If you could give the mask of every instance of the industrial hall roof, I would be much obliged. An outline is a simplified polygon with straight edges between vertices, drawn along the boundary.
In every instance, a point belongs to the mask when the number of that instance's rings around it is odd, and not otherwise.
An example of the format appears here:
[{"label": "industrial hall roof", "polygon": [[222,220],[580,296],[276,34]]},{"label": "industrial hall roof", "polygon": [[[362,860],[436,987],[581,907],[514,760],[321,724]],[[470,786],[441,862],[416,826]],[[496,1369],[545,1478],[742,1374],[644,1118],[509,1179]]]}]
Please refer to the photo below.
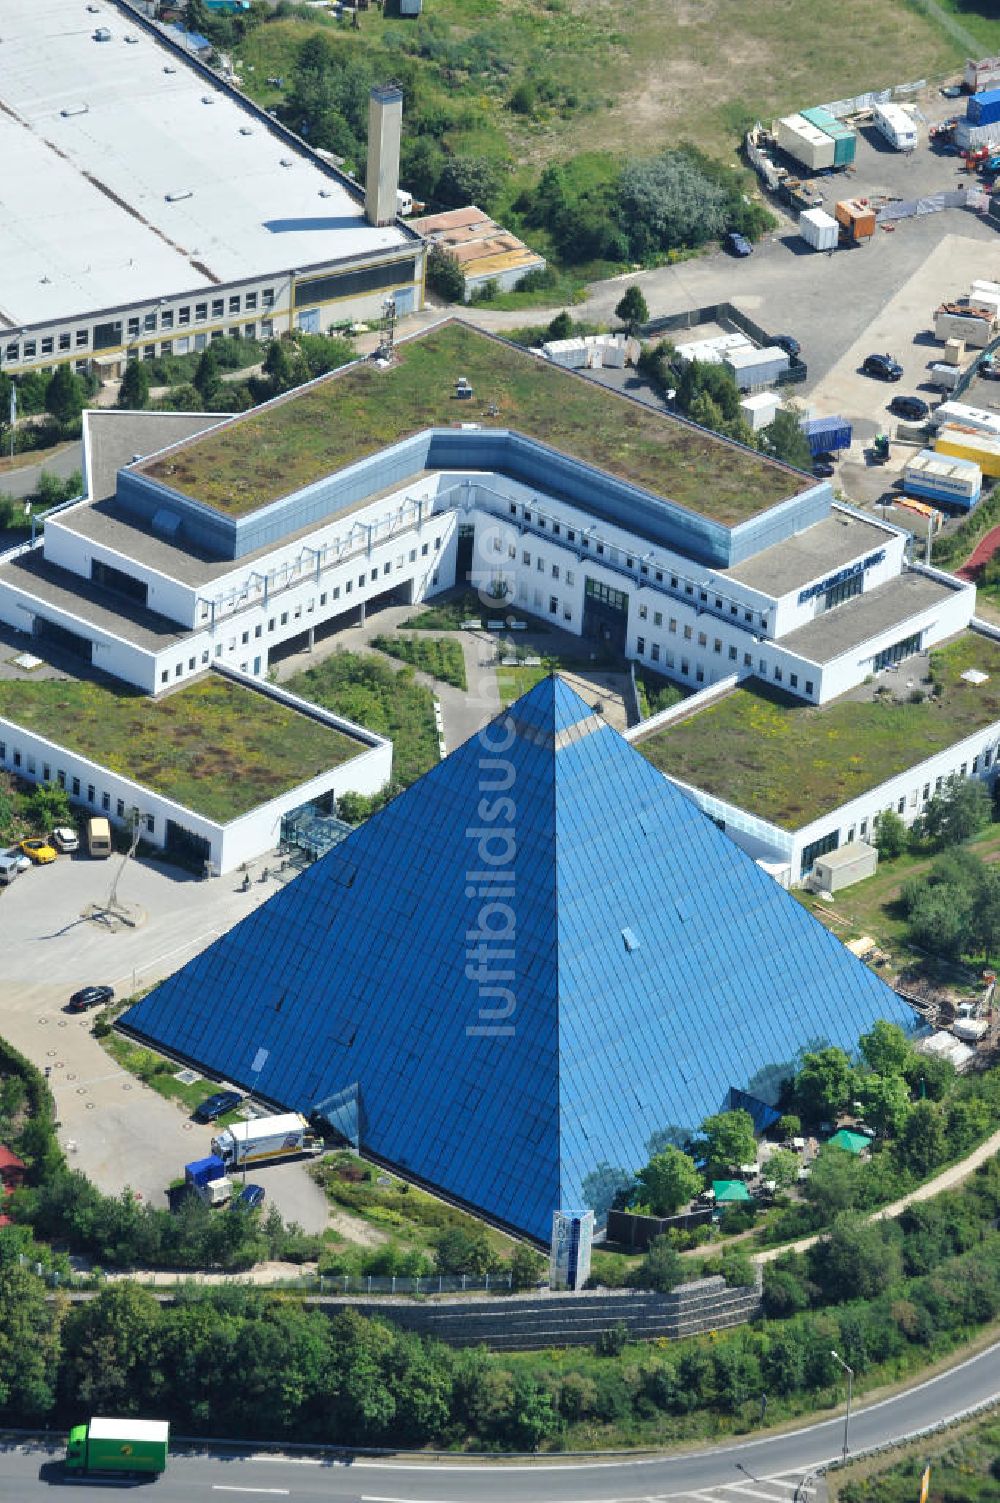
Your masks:
[{"label": "industrial hall roof", "polygon": [[554,1209],[590,1205],[603,1166],[641,1167],[651,1135],[669,1126],[691,1131],[739,1086],[763,1096],[791,1071],[799,1047],[820,1038],[848,1048],[878,1016],[907,1021],[905,1005],[557,677],[540,683],[258,910],[126,1012],[126,1029],[290,1109],[320,1116],[363,1151],[538,1240],[548,1240]]}]

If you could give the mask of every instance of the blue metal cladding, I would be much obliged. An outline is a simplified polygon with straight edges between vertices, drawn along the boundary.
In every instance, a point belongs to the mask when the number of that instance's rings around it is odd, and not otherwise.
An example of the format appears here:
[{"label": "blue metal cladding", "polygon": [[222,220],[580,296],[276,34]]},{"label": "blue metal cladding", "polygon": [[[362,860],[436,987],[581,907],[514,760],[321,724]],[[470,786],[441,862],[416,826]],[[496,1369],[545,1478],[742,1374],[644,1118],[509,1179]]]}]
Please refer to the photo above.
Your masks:
[{"label": "blue metal cladding", "polygon": [[364,1150],[545,1242],[554,1208],[592,1205],[591,1178],[602,1164],[633,1170],[646,1161],[649,1138],[665,1128],[691,1130],[739,1088],[767,1101],[801,1047],[828,1040],[849,1049],[878,1016],[909,1023],[905,1005],[562,682],[548,678],[282,891],[126,1013],[127,1028],[245,1087],[254,1083],[251,1063],[261,1047],[269,1052],[257,1086],[261,1096],[302,1112],[321,1111]]}]

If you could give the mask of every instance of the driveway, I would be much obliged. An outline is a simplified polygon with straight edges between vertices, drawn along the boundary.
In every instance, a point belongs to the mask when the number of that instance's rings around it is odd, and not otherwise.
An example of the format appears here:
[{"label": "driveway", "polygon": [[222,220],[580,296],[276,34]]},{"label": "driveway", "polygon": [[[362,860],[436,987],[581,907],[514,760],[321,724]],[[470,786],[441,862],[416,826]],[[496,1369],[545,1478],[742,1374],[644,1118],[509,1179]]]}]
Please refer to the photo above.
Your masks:
[{"label": "driveway", "polygon": [[[81,915],[89,903],[103,904],[121,857],[104,862],[62,856],[54,865],[25,872],[11,887],[0,887],[0,931],[3,935],[3,972],[0,978],[0,1032],[40,1068],[48,1068],[60,1122],[59,1137],[70,1161],[107,1193],[117,1193],[127,1184],[151,1204],[162,1206],[167,1185],[182,1174],[184,1163],[208,1153],[212,1127],[193,1124],[182,1109],[120,1070],[90,1033],[93,1016],[75,1017],[64,1011],[69,995],[83,984],[111,984],[120,998],[169,975],[276,891],[275,883],[255,881],[244,895],[235,876],[205,882],[162,863],[131,861],[120,882],[119,897],[137,910],[138,926],[113,930]],[[254,1172],[286,1220],[296,1220],[311,1232],[325,1228],[326,1201],[301,1165],[282,1165],[279,1169]]]}]

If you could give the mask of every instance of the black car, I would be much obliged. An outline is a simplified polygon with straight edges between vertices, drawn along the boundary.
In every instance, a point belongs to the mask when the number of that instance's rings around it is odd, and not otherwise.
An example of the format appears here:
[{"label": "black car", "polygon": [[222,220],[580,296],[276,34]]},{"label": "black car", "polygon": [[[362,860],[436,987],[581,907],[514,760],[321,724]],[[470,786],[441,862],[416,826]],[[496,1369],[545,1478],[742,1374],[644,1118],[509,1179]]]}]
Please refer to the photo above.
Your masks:
[{"label": "black car", "polygon": [[246,1185],[241,1191],[239,1195],[230,1202],[230,1210],[249,1210],[256,1209],[261,1206],[265,1198],[265,1190],[263,1186],[251,1183]]},{"label": "black car", "polygon": [[888,354],[876,354],[865,356],[861,369],[864,374],[890,381],[900,380],[903,373],[902,368],[896,360]]},{"label": "black car", "polygon": [[952,84],[940,88],[939,92],[942,97],[950,99],[958,98],[962,96],[964,91],[960,85]]},{"label": "black car", "polygon": [[835,473],[834,464],[828,460],[820,459],[818,456],[813,462],[811,467],[812,475],[816,478],[831,478]]},{"label": "black car", "polygon": [[220,1091],[207,1098],[198,1105],[193,1114],[196,1120],[203,1122],[210,1122],[239,1106],[244,1098],[236,1091]]},{"label": "black car", "polygon": [[753,251],[752,243],[742,234],[732,230],[726,234],[724,241],[724,247],[730,254],[740,258],[749,257]]},{"label": "black car", "polygon": [[800,343],[793,336],[786,334],[780,334],[773,337],[772,343],[793,358],[799,356],[801,349]]},{"label": "black car", "polygon": [[68,1009],[72,1012],[83,1012],[91,1008],[105,1005],[114,999],[114,989],[109,986],[103,985],[85,987],[73,994],[69,1000]]},{"label": "black car", "polygon": [[929,405],[921,399],[911,396],[895,396],[889,404],[889,410],[895,414],[906,419],[914,421],[926,419],[929,414]]}]

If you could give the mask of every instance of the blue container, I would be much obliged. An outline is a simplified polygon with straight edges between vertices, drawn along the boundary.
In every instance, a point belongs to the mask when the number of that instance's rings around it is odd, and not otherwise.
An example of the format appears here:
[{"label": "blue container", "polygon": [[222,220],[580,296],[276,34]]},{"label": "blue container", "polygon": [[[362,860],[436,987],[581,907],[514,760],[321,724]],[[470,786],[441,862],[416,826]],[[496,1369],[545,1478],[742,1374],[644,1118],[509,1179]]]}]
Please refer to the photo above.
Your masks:
[{"label": "blue container", "polygon": [[984,126],[1000,121],[1000,89],[994,89],[969,97],[967,105],[966,117],[970,124]]},{"label": "blue container", "polygon": [[213,1155],[200,1160],[190,1162],[185,1167],[185,1179],[188,1184],[197,1185],[204,1185],[223,1177],[225,1173],[225,1166],[222,1159]]},{"label": "blue container", "polygon": [[852,440],[852,425],[839,415],[803,421],[801,426],[807,438],[812,455],[848,448]]}]

